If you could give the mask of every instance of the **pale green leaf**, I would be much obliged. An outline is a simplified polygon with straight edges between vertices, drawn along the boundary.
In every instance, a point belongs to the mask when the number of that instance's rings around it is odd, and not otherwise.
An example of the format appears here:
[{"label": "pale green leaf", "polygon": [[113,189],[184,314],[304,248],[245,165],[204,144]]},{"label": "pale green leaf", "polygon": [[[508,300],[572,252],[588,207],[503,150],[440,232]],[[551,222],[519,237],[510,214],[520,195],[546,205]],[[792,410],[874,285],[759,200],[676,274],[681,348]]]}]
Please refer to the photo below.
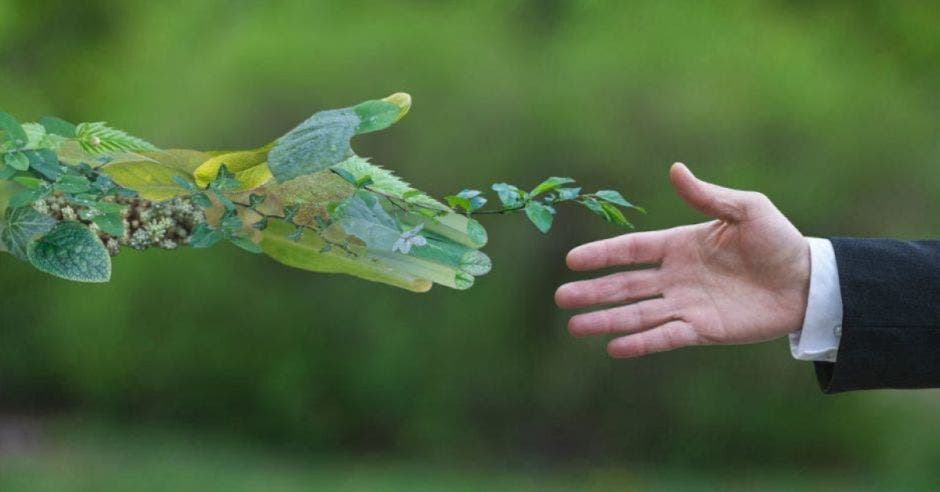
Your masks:
[{"label": "pale green leaf", "polygon": [[550,229],[552,225],[554,217],[554,213],[552,209],[541,203],[536,201],[530,201],[525,208],[525,212],[530,221],[543,233],[547,233]]}]

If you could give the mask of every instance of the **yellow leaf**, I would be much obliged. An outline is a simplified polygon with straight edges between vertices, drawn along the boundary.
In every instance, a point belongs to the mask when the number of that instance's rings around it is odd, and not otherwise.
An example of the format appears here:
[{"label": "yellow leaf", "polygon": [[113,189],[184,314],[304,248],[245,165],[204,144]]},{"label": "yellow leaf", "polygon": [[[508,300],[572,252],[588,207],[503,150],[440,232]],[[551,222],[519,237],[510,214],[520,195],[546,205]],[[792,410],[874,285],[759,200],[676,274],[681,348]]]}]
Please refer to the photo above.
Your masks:
[{"label": "yellow leaf", "polygon": [[164,201],[179,196],[188,194],[191,192],[175,181],[174,176],[192,182],[192,171],[210,157],[205,153],[189,150],[168,150],[126,155],[103,166],[102,171],[122,186],[137,191],[142,198],[154,201]]},{"label": "yellow leaf", "polygon": [[197,168],[194,172],[195,181],[198,186],[205,187],[216,178],[223,163],[230,172],[234,173],[236,178],[242,185],[244,190],[251,190],[264,184],[273,177],[267,164],[267,155],[273,144],[268,145],[254,150],[221,153],[210,158]]}]

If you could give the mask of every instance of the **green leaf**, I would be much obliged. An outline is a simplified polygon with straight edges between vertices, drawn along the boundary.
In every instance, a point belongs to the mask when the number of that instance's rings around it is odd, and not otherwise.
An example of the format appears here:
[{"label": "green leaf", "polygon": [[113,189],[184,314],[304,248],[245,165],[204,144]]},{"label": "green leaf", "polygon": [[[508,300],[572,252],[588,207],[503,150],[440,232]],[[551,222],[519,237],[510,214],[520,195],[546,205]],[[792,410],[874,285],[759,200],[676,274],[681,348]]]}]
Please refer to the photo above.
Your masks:
[{"label": "green leaf", "polygon": [[41,185],[44,181],[38,178],[31,176],[18,176],[13,178],[13,181],[28,189],[33,190],[39,189]]},{"label": "green leaf", "polygon": [[9,200],[9,207],[14,208],[25,207],[50,194],[51,190],[47,187],[40,186],[40,188],[33,190],[27,189],[13,195]]},{"label": "green leaf", "polygon": [[495,183],[491,188],[497,193],[500,200],[505,207],[510,208],[516,208],[520,207],[524,204],[525,200],[524,192],[515,186],[505,183]]},{"label": "green leaf", "polygon": [[[401,116],[408,111],[407,107],[404,109],[395,103],[385,100],[369,100],[352,107],[359,118],[360,122],[355,133],[361,134],[381,130],[387,128],[399,120]],[[410,95],[408,105],[410,108]]]},{"label": "green leaf", "polygon": [[27,252],[29,244],[33,242],[35,238],[48,232],[56,223],[55,219],[39,212],[30,207],[23,207],[19,208],[8,208],[5,212],[4,217],[0,224],[0,242],[8,252],[21,260],[27,261]]},{"label": "green leaf", "polygon": [[234,236],[229,238],[230,242],[240,248],[251,253],[258,254],[263,252],[262,248],[256,243],[252,241],[248,238],[243,236]]},{"label": "green leaf", "polygon": [[83,224],[72,221],[58,223],[50,232],[28,246],[28,259],[39,270],[64,279],[82,282],[107,282],[111,275],[111,260],[107,250],[97,236]]},{"label": "green leaf", "polygon": [[91,190],[92,188],[91,182],[86,178],[84,176],[68,174],[61,177],[53,186],[55,190],[65,193],[74,194],[82,193]]},{"label": "green leaf", "polygon": [[29,169],[30,160],[25,152],[20,151],[18,152],[12,152],[4,154],[4,163],[11,168],[21,171]]},{"label": "green leaf", "polygon": [[620,193],[614,190],[599,190],[594,195],[604,201],[625,207],[631,208],[635,207],[632,203],[628,202]]},{"label": "green leaf", "polygon": [[83,150],[94,155],[124,152],[153,151],[158,150],[154,145],[139,138],[130,135],[123,131],[108,127],[105,122],[94,122],[92,123],[81,123],[76,127],[75,134]]},{"label": "green leaf", "polygon": [[546,192],[553,190],[565,184],[574,183],[574,179],[566,177],[550,177],[538,185],[530,192],[530,196],[534,197]]},{"label": "green leaf", "polygon": [[461,209],[465,211],[470,211],[472,205],[470,199],[467,198],[459,195],[448,195],[444,197],[445,200],[451,208],[457,208]]},{"label": "green leaf", "polygon": [[0,128],[4,133],[5,140],[11,142],[14,148],[20,148],[24,146],[28,143],[28,137],[26,133],[15,117],[5,112],[0,112]]},{"label": "green leaf", "polygon": [[607,214],[609,223],[610,222],[623,227],[629,228],[633,226],[626,218],[620,209],[619,209],[614,205],[610,203],[601,203],[601,206]]},{"label": "green leaf", "polygon": [[207,248],[216,244],[224,238],[224,235],[222,231],[211,227],[206,224],[199,224],[194,229],[190,237],[190,246],[194,248]]},{"label": "green leaf", "polygon": [[118,237],[122,237],[125,231],[125,226],[123,214],[124,207],[117,204],[106,202],[98,202],[93,206],[98,213],[91,219],[103,232],[111,236]]},{"label": "green leaf", "polygon": [[554,211],[549,207],[537,201],[530,201],[525,208],[525,212],[530,221],[543,233],[547,233],[550,229],[552,225],[554,217]]},{"label": "green leaf", "polygon": [[592,212],[602,218],[606,221],[610,221],[610,218],[607,212],[601,204],[600,202],[593,198],[586,198],[580,202]]},{"label": "green leaf", "polygon": [[355,134],[361,121],[359,117],[352,108],[345,108],[318,112],[276,141],[275,145],[268,156],[268,166],[278,182],[284,182],[297,177],[317,172],[339,163],[351,155],[350,140]]},{"label": "green leaf", "polygon": [[69,122],[59,118],[50,116],[44,116],[38,122],[45,128],[48,133],[57,135],[68,138],[76,138],[76,126]]}]

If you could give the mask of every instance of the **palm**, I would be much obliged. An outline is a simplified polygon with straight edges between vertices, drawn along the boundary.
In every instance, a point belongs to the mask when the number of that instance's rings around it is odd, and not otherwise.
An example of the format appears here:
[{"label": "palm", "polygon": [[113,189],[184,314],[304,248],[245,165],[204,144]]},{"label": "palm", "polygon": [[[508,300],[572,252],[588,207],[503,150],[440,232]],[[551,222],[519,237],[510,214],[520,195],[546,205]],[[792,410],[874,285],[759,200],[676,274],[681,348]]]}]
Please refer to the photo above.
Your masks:
[{"label": "palm", "polygon": [[618,307],[576,315],[568,325],[575,335],[626,334],[610,342],[609,351],[616,356],[633,356],[691,345],[745,343],[772,339],[799,328],[805,307],[809,267],[808,245],[796,229],[764,196],[721,188],[698,181],[681,168],[672,174],[680,194],[694,206],[721,219],[710,222],[660,231],[631,234],[575,248],[569,256],[569,263],[574,269],[587,270],[615,265],[658,264],[658,268],[633,270],[561,286],[556,297],[561,307],[575,307],[629,303]]}]

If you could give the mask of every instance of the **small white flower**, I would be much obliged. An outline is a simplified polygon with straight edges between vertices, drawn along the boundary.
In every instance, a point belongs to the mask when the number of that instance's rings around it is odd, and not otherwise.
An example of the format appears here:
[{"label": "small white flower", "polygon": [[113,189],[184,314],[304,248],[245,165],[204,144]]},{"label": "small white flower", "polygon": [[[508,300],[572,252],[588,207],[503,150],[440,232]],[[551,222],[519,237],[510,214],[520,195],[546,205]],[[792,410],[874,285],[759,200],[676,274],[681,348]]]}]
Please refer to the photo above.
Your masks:
[{"label": "small white flower", "polygon": [[403,233],[400,236],[393,245],[392,251],[406,254],[410,253],[412,247],[420,247],[428,244],[427,240],[424,236],[420,235],[420,231],[424,228],[422,223],[414,228]]}]

